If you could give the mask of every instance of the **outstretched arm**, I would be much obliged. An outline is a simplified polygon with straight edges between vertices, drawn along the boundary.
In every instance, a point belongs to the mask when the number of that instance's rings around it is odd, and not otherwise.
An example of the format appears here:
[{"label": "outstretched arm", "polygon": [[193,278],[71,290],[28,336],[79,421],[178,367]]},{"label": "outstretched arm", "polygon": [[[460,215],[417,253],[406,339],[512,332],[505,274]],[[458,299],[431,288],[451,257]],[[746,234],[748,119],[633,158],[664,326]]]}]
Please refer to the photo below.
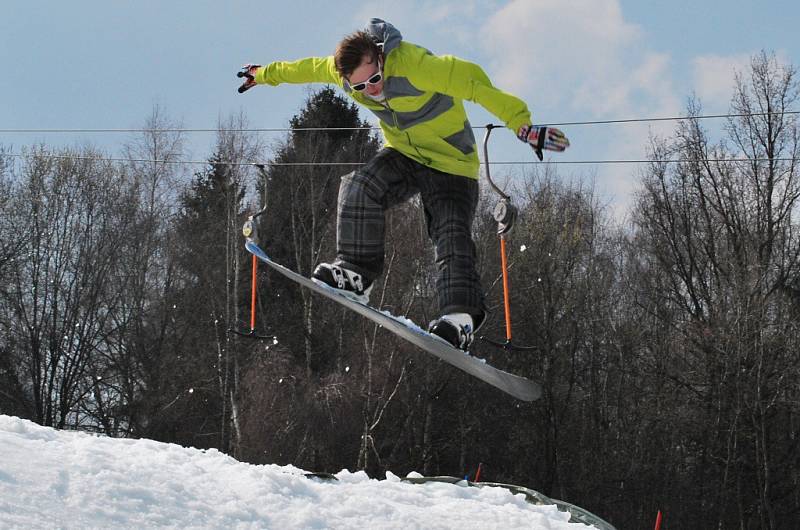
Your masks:
[{"label": "outstretched arm", "polygon": [[237,76],[247,78],[238,91],[243,92],[258,84],[268,84],[274,86],[284,83],[300,84],[317,82],[324,83],[331,83],[342,87],[342,80],[335,68],[333,57],[313,57],[301,59],[294,61],[276,61],[265,66],[255,65],[245,65]]},{"label": "outstretched arm", "polygon": [[532,126],[531,114],[527,106],[522,100],[493,86],[486,73],[476,64],[448,55],[438,56],[427,54],[420,56],[418,63],[410,66],[412,83],[422,89],[435,91],[477,103],[499,118],[523,141],[531,145],[541,161],[543,150],[563,151],[569,146],[569,142],[563,132],[555,128],[539,127]]}]

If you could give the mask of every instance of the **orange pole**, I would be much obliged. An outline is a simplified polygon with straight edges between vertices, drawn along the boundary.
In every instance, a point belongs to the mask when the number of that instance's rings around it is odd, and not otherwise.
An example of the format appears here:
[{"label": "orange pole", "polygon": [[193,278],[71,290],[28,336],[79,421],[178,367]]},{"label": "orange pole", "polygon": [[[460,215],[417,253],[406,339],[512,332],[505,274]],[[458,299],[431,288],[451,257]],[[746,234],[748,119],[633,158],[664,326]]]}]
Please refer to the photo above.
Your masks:
[{"label": "orange pole", "polygon": [[479,463],[478,469],[477,469],[475,478],[474,482],[476,483],[479,482],[481,473],[482,465],[482,463]]},{"label": "orange pole", "polygon": [[662,522],[662,512],[659,510],[657,514],[657,516],[655,526],[655,530],[660,530]]},{"label": "orange pole", "polygon": [[509,344],[512,340],[511,323],[510,302],[508,273],[507,269],[506,250],[506,244],[505,237],[500,236],[501,246],[501,260],[503,283],[504,304],[506,328],[506,337]]},{"label": "orange pole", "polygon": [[251,315],[250,326],[251,332],[255,330],[256,307],[256,293],[257,271],[257,259],[256,255],[252,255],[252,270],[251,293]]}]

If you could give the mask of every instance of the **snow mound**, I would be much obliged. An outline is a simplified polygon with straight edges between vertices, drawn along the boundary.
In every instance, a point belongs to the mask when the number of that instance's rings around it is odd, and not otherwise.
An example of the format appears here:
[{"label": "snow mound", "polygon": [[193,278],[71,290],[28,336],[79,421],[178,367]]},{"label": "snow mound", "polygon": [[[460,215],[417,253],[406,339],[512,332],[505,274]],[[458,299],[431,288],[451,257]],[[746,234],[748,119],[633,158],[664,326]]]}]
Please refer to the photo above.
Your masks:
[{"label": "snow mound", "polygon": [[322,529],[335,528],[406,529],[410,528],[509,529],[587,529],[586,525],[568,522],[570,516],[553,506],[536,506],[525,501],[524,495],[493,487],[476,488],[444,483],[411,484],[388,472],[385,480],[370,479],[364,472],[339,471],[336,481],[305,477],[305,471],[292,466],[245,464],[215,450],[200,450],[141,439],[115,439],[78,432],[59,431],[13,417],[0,415],[0,527],[29,528],[133,527]]}]

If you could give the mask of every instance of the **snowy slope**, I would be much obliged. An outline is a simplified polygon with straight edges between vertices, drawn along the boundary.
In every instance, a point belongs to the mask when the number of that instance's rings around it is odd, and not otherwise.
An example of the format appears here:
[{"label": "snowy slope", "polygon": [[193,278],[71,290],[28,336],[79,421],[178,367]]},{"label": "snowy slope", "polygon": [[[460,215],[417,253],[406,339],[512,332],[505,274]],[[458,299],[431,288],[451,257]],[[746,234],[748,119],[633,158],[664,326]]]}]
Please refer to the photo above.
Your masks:
[{"label": "snowy slope", "polygon": [[363,473],[339,472],[336,481],[307,479],[300,468],[243,464],[215,450],[205,451],[147,440],[115,439],[46,428],[18,418],[0,415],[0,528],[42,528],[65,527],[137,528],[157,526],[207,528],[398,528],[408,528],[588,529],[587,525],[567,522],[569,516],[552,506],[536,506],[502,488],[473,488],[445,483],[410,484],[387,472],[386,480],[371,480]]}]

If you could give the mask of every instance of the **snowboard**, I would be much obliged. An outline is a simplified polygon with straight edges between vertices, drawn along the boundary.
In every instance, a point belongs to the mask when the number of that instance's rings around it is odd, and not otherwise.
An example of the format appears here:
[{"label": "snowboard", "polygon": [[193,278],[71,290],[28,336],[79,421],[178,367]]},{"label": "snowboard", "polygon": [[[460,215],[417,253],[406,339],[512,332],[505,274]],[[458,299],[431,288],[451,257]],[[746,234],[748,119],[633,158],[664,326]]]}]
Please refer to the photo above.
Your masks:
[{"label": "snowboard", "polygon": [[541,397],[542,389],[538,383],[498,369],[490,365],[485,361],[455,347],[439,337],[429,333],[407,319],[395,316],[347,297],[328,286],[319,284],[310,279],[295,272],[272,260],[251,238],[246,241],[246,249],[275,271],[306,288],[326,297],[365,317],[429,353],[446,362],[520,400],[533,401]]}]

